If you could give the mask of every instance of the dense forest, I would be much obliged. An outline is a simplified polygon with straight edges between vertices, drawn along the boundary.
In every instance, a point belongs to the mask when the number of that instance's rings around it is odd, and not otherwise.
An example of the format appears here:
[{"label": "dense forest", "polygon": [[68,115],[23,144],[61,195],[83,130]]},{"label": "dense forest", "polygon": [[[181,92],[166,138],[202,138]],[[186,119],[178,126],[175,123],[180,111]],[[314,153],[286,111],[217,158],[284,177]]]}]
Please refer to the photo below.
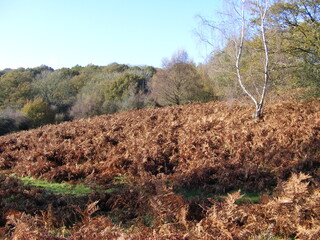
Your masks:
[{"label": "dense forest", "polygon": [[[214,49],[206,62],[196,65],[185,50],[179,50],[168,59],[164,59],[162,67],[157,69],[151,66],[131,66],[123,64],[113,63],[106,66],[98,66],[90,64],[84,67],[78,65],[71,68],[54,69],[44,65],[34,68],[5,69],[0,72],[0,134],[33,128],[47,124],[134,109],[139,109],[148,107],[185,104],[195,102],[205,102],[221,99],[243,97],[243,92],[236,80],[235,55],[236,43],[240,36],[224,31],[225,41],[222,47]],[[320,97],[320,24],[320,1],[289,0],[291,1],[275,1],[269,6],[267,16],[265,20],[265,34],[268,44],[269,64],[268,75],[270,79],[268,86],[268,100],[271,104],[273,98],[290,91],[299,99],[308,100]],[[259,26],[255,12],[259,11],[259,6],[251,5],[252,10],[248,11],[248,18],[240,65],[244,83],[249,91],[260,93],[259,85],[262,78],[262,61],[264,52],[261,37],[261,31],[256,30]],[[217,28],[207,19],[202,18],[201,29],[198,34],[203,42],[213,45],[212,41],[206,37],[209,33]],[[220,24],[220,28],[224,27],[227,21]],[[233,22],[242,21],[234,17]]]}]

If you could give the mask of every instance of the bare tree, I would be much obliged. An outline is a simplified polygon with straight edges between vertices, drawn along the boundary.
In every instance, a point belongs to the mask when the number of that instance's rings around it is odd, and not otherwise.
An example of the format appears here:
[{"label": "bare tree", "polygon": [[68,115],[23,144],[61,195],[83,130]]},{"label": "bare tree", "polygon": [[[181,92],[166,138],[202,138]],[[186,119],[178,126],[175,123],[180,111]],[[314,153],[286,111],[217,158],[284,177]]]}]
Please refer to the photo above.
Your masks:
[{"label": "bare tree", "polygon": [[[252,1],[242,0],[234,0],[232,3],[232,10],[234,14],[223,13],[224,17],[236,16],[237,21],[233,18],[232,24],[235,24],[224,28],[200,16],[203,25],[207,27],[210,31],[214,30],[218,30],[228,42],[233,42],[235,57],[234,59],[235,73],[238,82],[244,92],[253,102],[255,106],[255,111],[254,118],[261,118],[266,94],[269,81],[269,54],[268,45],[266,37],[265,23],[267,14],[269,9],[269,0],[256,0]],[[256,23],[259,27],[258,32],[262,42],[264,54],[263,55],[263,83],[258,85],[256,80],[254,79],[249,82],[244,75],[242,70],[241,61],[243,57],[244,47],[246,40],[246,34],[250,33],[249,28],[248,30],[247,17],[252,14],[257,13]],[[198,33],[200,40],[213,47],[216,45],[205,35],[201,33]],[[230,26],[234,29],[238,29],[236,33],[230,32]],[[254,85],[253,90],[248,87],[248,84]],[[240,7],[235,6],[238,1],[240,1]],[[254,34],[257,32],[253,31],[251,33]],[[257,10],[255,12],[251,9]]]},{"label": "bare tree", "polygon": [[[242,56],[243,50],[245,30],[245,4],[246,0],[242,0],[241,13],[241,28],[240,43],[238,46],[237,42],[234,42],[236,51],[236,68],[238,81],[241,87],[246,94],[251,98],[255,105],[255,118],[262,118],[262,111],[265,99],[266,92],[269,79],[269,54],[265,31],[265,23],[266,15],[268,8],[269,0],[264,0],[264,6],[261,6],[260,0],[256,0],[256,5],[258,9],[260,18],[259,20],[260,24],[261,31],[261,35],[263,43],[265,55],[264,64],[264,82],[262,87],[262,91],[259,95],[259,98],[256,97],[248,90],[243,81],[242,74],[241,76],[240,61]],[[258,92],[259,94],[259,89]]]},{"label": "bare tree", "polygon": [[195,100],[200,100],[196,97],[201,93],[202,87],[200,81],[200,77],[193,62],[189,59],[188,55],[185,51],[181,50],[173,55],[171,59],[163,59],[163,68],[158,70],[156,74],[153,76],[152,83],[152,87],[153,97],[159,105],[176,105],[185,104],[191,102]]}]

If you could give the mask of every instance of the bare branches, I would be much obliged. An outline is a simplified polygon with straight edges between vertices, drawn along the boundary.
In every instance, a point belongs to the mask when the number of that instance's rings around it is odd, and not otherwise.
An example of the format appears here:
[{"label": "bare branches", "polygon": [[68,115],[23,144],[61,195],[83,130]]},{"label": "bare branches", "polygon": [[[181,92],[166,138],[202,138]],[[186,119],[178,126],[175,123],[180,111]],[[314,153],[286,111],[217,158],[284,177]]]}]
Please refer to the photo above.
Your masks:
[{"label": "bare branches", "polygon": [[[228,44],[234,48],[234,56],[229,58],[234,62],[233,66],[237,77],[237,81],[243,91],[254,103],[256,110],[254,116],[258,118],[262,117],[262,109],[264,104],[269,78],[269,52],[265,28],[265,22],[269,6],[269,0],[230,0],[230,8],[233,13],[221,15],[226,19],[222,20],[219,26],[208,20],[200,17],[203,25],[213,31],[217,31],[227,42],[224,47]],[[247,42],[250,38],[261,39],[262,44],[261,48],[263,52],[262,58],[258,53],[252,51],[252,48],[246,46]],[[261,66],[257,67],[258,66],[251,67],[251,65],[255,65],[255,61],[248,62],[248,55],[258,56],[262,59]],[[202,34],[199,39],[203,42],[213,47],[217,46]],[[258,76],[248,75],[248,68],[253,69],[257,72],[264,73]],[[255,15],[254,21],[249,21],[248,17]],[[258,72],[257,69],[263,69]]]},{"label": "bare branches", "polygon": [[242,0],[241,13],[241,25],[240,42],[239,47],[235,42],[236,56],[236,64],[235,62],[236,68],[238,81],[240,85],[243,90],[252,100],[257,107],[257,103],[258,105],[256,98],[250,93],[246,87],[243,82],[242,76],[240,68],[240,61],[242,56],[244,40],[245,28],[245,19],[244,12],[245,4],[245,0]]},{"label": "bare branches", "polygon": [[[210,38],[206,35],[207,33],[207,31],[204,32],[202,29],[198,31],[194,31],[194,33],[199,40],[204,43],[208,45],[213,48],[217,47],[216,46],[214,42],[212,40],[210,36]],[[201,26],[204,28],[213,30],[217,30],[216,26],[215,25],[212,21],[210,21],[202,16],[200,15],[198,15],[197,18],[199,18],[201,23]]]},{"label": "bare branches", "polygon": [[[260,101],[259,106],[259,113],[261,114],[262,109],[266,93],[267,87],[269,80],[269,53],[268,46],[266,38],[265,27],[264,23],[265,21],[266,15],[268,8],[269,1],[267,0],[266,0],[265,5],[263,11],[260,7],[261,25],[261,32],[262,38],[265,54],[264,73],[264,81],[263,90]],[[259,117],[261,116],[256,116]]]}]

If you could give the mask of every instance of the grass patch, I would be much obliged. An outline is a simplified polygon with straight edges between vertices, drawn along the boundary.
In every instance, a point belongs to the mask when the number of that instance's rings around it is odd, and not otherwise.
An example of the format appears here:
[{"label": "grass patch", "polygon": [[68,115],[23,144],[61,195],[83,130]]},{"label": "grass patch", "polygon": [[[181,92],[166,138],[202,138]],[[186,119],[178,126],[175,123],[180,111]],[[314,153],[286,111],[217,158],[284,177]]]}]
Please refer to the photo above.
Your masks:
[{"label": "grass patch", "polygon": [[177,191],[177,194],[179,194],[183,196],[183,198],[188,199],[186,200],[198,197],[202,199],[209,198],[215,198],[213,197],[217,196],[212,193],[205,192],[201,189],[184,189]]},{"label": "grass patch", "polygon": [[120,188],[116,188],[114,187],[112,188],[111,188],[104,190],[104,193],[111,194],[116,192],[119,191]]},{"label": "grass patch", "polygon": [[48,192],[54,194],[65,194],[79,196],[84,196],[94,191],[90,188],[82,184],[78,184],[58,183],[48,182],[44,180],[39,179],[35,179],[32,177],[21,177],[23,178],[18,178],[26,185],[27,185],[35,187],[39,187],[43,188]]},{"label": "grass patch", "polygon": [[238,203],[247,203],[245,202],[254,203],[259,203],[261,199],[260,198],[261,193],[244,193],[244,196],[240,199],[235,202]]},{"label": "grass patch", "polygon": [[[121,189],[122,187],[121,185],[127,184],[126,177],[125,175],[117,177],[115,177],[114,182],[114,186],[107,189],[103,188],[102,186],[98,185],[93,188],[88,187],[83,184],[70,184],[65,182],[61,183],[51,182],[41,179],[36,179],[32,177],[28,176],[24,177],[18,177],[13,173],[9,174],[4,172],[4,175],[10,176],[22,181],[25,186],[30,186],[33,188],[40,188],[44,189],[47,193],[54,194],[64,194],[78,196],[85,196],[93,192],[101,192],[109,194],[113,194]],[[0,174],[2,173],[0,170]]]},{"label": "grass patch", "polygon": [[5,204],[9,204],[8,203],[16,201],[16,198],[13,196],[9,196],[11,197],[2,198],[2,202]]},{"label": "grass patch", "polygon": [[124,174],[117,176],[114,177],[113,182],[114,185],[127,184],[128,184],[128,180],[126,175]]},{"label": "grass patch", "polygon": [[[211,198],[221,201],[223,201],[226,196],[227,198],[227,194],[224,194],[220,195],[208,192],[205,192],[201,189],[192,189],[186,190],[188,189],[184,189],[177,192],[177,193],[181,195],[186,199],[198,198],[202,199]],[[245,195],[240,199],[235,202],[237,203],[259,203],[261,199],[260,200],[260,195],[263,193],[247,192],[242,192],[241,194]]]}]

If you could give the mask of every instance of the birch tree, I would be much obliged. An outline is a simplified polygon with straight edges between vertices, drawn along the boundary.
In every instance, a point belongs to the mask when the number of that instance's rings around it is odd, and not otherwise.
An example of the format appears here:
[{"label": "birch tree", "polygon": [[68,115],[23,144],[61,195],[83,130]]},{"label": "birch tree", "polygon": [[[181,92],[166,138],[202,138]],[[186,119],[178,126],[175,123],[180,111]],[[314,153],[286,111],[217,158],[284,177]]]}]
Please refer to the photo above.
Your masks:
[{"label": "birch tree", "polygon": [[[269,9],[269,0],[256,0],[252,1],[244,0],[235,0],[231,2],[231,13],[223,13],[222,15],[223,19],[228,19],[231,21],[223,21],[222,23],[218,24],[201,17],[202,26],[203,24],[210,32],[217,31],[221,34],[227,43],[231,43],[234,49],[234,56],[230,57],[234,62],[233,66],[234,70],[233,73],[243,92],[253,101],[255,108],[254,118],[261,118],[263,115],[263,109],[269,82],[269,52],[266,34],[266,20]],[[253,78],[244,73],[245,67],[243,63],[244,53],[245,49],[247,52],[254,51],[247,46],[248,39],[252,39],[257,37],[260,38],[261,48],[263,52],[262,57],[262,65],[257,65],[263,69],[255,69],[256,72],[263,73]],[[216,47],[216,43],[209,39],[207,35],[202,32],[197,33],[201,40],[212,47]],[[251,64],[257,66],[253,63]]]},{"label": "birch tree", "polygon": [[[264,104],[267,88],[269,80],[269,53],[265,30],[265,21],[268,8],[269,1],[265,0],[259,1],[260,0],[255,1],[258,10],[259,16],[260,32],[262,40],[265,55],[264,58],[264,67],[263,71],[264,79],[262,89],[257,89],[258,97],[256,97],[249,91],[245,85],[242,77],[240,63],[242,55],[244,42],[245,26],[246,26],[245,21],[245,6],[246,0],[242,0],[241,11],[241,26],[240,43],[238,46],[236,41],[234,42],[236,51],[236,68],[238,81],[240,85],[243,90],[251,99],[254,103],[255,107],[255,113],[254,117],[258,118],[262,118],[262,111]],[[260,3],[263,2],[263,5]]]}]

